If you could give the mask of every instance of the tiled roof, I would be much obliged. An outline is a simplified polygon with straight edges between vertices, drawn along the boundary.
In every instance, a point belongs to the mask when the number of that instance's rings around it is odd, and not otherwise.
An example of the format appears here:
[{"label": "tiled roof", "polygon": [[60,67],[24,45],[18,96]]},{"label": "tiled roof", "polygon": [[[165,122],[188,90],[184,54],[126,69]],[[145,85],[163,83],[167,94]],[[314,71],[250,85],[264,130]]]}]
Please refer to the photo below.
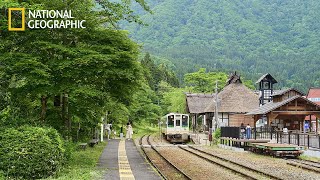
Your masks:
[{"label": "tiled roof", "polygon": [[299,95],[298,95],[291,97],[283,101],[279,102],[270,102],[250,112],[245,115],[259,115],[266,114],[286,104],[294,100],[299,98],[304,100],[320,108],[320,105],[318,105],[315,103]]},{"label": "tiled roof", "polygon": [[302,95],[301,96],[305,95],[304,94],[304,93],[294,88],[288,88],[290,89],[280,90],[276,92],[272,95],[270,96],[276,96],[286,94],[284,93],[288,92],[292,90],[297,92]]},{"label": "tiled roof", "polygon": [[270,102],[252,111],[246,114],[249,115],[266,114],[279,107],[281,107],[281,106],[286,104],[291,101],[296,99],[302,96],[294,96],[292,97],[280,102]]},{"label": "tiled roof", "polygon": [[[310,88],[308,93],[307,98],[316,98],[320,98],[320,88]],[[320,100],[318,103],[318,101],[314,103],[320,104]],[[310,100],[313,101],[312,99]]]}]

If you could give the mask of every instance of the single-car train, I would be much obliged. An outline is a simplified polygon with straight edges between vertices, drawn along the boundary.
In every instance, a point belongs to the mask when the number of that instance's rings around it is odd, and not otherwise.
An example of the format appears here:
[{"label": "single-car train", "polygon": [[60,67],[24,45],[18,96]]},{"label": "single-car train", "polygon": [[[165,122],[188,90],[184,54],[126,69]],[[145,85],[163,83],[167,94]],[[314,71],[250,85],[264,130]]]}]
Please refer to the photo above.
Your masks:
[{"label": "single-car train", "polygon": [[189,127],[189,116],[190,115],[186,114],[171,113],[166,115],[161,119],[162,125],[162,133],[163,135],[166,139],[167,140],[172,143],[182,143],[187,142],[190,140]]}]

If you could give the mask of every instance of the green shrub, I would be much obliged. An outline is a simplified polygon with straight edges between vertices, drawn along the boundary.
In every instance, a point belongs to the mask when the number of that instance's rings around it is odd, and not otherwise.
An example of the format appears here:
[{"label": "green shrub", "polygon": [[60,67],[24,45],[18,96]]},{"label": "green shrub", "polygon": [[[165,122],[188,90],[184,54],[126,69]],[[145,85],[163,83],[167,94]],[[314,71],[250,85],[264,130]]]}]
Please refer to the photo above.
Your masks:
[{"label": "green shrub", "polygon": [[71,141],[64,141],[64,150],[65,148],[64,156],[66,161],[69,161],[70,160],[72,155],[76,150],[76,149],[78,146],[77,144]]},{"label": "green shrub", "polygon": [[221,136],[221,128],[217,128],[215,132],[214,133],[214,137],[217,141]]},{"label": "green shrub", "polygon": [[64,154],[65,150],[63,144],[63,142],[60,136],[55,129],[49,128],[32,127],[28,126],[22,126],[24,127],[2,129],[0,132],[0,171],[3,171],[5,175],[16,178],[31,179],[42,178],[47,177],[54,174],[60,170],[64,161]]},{"label": "green shrub", "polygon": [[3,171],[0,171],[0,180],[5,179],[5,177]]}]

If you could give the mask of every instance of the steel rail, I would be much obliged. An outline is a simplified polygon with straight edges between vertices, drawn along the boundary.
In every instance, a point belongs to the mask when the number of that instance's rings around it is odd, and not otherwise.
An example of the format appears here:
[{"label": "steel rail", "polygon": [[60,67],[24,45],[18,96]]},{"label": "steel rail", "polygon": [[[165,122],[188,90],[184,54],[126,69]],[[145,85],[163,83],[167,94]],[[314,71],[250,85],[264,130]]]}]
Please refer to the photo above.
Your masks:
[{"label": "steel rail", "polygon": [[204,151],[196,148],[189,145],[188,147],[199,152],[210,156],[221,160],[224,161],[225,161],[238,166],[247,170],[252,171],[256,173],[261,174],[268,177],[269,178],[274,179],[281,180],[282,178],[275,176],[271,174],[266,173],[258,170],[241,164],[224,158]]},{"label": "steel rail", "polygon": [[142,139],[145,138],[143,137],[147,135],[145,134],[141,136],[139,140],[139,144],[141,147],[142,143]]},{"label": "steel rail", "polygon": [[147,135],[143,135],[143,137],[142,135],[139,141],[140,146],[144,154],[147,159],[160,175],[164,180],[168,180],[166,177],[155,164],[150,158],[147,154],[142,144],[142,139]]},{"label": "steel rail", "polygon": [[304,161],[296,160],[287,160],[290,162],[285,163],[292,166],[301,168],[305,170],[312,171],[316,173],[320,173],[319,166],[315,166],[307,163],[302,162]]},{"label": "steel rail", "polygon": [[288,161],[291,161],[299,163],[310,166],[315,168],[320,169],[320,162],[318,162],[310,160],[295,159],[291,159]]},{"label": "steel rail", "polygon": [[318,161],[311,160],[307,160],[303,159],[305,160],[301,159],[300,160],[313,163],[318,164],[320,167],[320,162]]},{"label": "steel rail", "polygon": [[153,144],[151,144],[149,139],[150,135],[147,136],[147,141],[148,143],[155,152],[163,159],[169,164],[176,170],[181,174],[187,179],[191,180],[192,178],[189,176],[183,171],[176,166],[166,158],[155,148],[153,148],[155,147],[151,145]]},{"label": "steel rail", "polygon": [[215,164],[224,168],[233,172],[242,176],[246,178],[246,179],[259,180],[259,179],[244,173],[229,167],[223,164],[217,162],[205,157],[198,154],[194,152],[180,146],[179,147],[179,148],[192,154],[213,164]]}]

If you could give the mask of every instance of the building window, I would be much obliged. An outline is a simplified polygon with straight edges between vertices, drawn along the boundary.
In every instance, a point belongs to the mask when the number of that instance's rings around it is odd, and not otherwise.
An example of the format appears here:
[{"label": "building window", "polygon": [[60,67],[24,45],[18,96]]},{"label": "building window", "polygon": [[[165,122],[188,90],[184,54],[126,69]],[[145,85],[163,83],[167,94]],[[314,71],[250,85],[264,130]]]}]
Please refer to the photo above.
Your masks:
[{"label": "building window", "polygon": [[264,82],[264,89],[270,89],[270,82]]},{"label": "building window", "polygon": [[271,90],[264,90],[264,99],[270,99],[270,98],[272,94]]}]

